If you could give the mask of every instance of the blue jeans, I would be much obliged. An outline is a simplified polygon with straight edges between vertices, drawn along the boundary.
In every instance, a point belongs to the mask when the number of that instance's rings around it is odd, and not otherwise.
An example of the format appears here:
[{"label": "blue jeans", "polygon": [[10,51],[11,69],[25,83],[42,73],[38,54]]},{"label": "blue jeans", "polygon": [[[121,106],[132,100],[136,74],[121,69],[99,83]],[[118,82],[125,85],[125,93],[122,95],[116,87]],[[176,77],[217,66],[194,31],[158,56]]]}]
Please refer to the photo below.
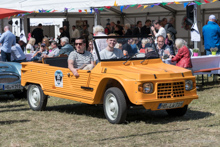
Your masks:
[{"label": "blue jeans", "polygon": [[11,60],[11,53],[7,53],[2,50],[1,51],[1,60],[5,62],[6,61],[10,62]]},{"label": "blue jeans", "polygon": [[[211,55],[212,54],[209,48],[209,50],[207,49],[206,49],[206,55]],[[216,53],[218,56],[220,54],[220,50],[219,49]]]}]

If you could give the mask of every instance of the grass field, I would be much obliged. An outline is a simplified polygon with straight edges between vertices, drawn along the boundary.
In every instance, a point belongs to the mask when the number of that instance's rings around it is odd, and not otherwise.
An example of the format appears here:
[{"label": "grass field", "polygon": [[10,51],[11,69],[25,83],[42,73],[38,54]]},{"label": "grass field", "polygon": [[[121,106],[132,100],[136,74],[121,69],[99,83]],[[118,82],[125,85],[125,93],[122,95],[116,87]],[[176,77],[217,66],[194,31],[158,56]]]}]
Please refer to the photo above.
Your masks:
[{"label": "grass field", "polygon": [[0,147],[9,146],[15,147],[22,146],[22,147],[31,146],[38,147],[49,146],[53,147],[58,146],[81,146],[85,147],[92,146],[138,146],[166,146],[220,146],[220,85],[215,85],[213,86],[205,86],[199,92],[198,90],[199,99],[192,102],[185,116],[173,118],[174,117],[169,117],[165,111],[151,111],[143,109],[137,109],[129,110],[127,120],[125,124],[117,125],[112,125],[105,118],[102,106],[93,106],[85,104],[77,103],[73,101],[57,98],[49,98],[46,111],[38,112],[30,110],[26,99],[18,99],[11,97],[0,97]]}]

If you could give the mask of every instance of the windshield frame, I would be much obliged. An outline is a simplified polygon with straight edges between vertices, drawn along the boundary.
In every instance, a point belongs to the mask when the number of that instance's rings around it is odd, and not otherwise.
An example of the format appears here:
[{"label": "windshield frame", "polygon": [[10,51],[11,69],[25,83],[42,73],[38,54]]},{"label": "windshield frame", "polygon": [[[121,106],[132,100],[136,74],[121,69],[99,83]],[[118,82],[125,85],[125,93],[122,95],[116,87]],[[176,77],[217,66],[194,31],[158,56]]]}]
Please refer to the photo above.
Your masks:
[{"label": "windshield frame", "polygon": [[[148,59],[156,59],[160,58],[158,51],[157,51],[155,43],[153,38],[151,34],[151,36],[147,35],[132,35],[128,36],[93,36],[93,42],[96,54],[99,62],[114,61],[127,61],[128,59],[131,60],[146,60],[146,57],[147,56],[140,58],[130,58],[132,59],[128,58],[112,59],[101,59],[100,56],[97,45],[95,40],[98,39],[117,38],[115,39],[120,38],[151,38],[153,41],[152,45],[154,46],[155,50],[155,51],[158,55],[158,58],[147,58]],[[141,53],[137,53],[135,54],[139,54]]]}]

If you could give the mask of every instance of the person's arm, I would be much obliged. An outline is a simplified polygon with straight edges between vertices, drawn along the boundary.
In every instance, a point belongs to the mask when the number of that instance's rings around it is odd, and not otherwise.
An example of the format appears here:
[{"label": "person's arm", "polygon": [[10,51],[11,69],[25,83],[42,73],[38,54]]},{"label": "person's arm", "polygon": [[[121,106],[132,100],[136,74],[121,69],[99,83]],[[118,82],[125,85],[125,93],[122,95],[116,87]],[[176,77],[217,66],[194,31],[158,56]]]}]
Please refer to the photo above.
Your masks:
[{"label": "person's arm", "polygon": [[40,48],[40,50],[36,52],[35,53],[32,58],[36,56],[37,54],[42,52]]},{"label": "person's arm", "polygon": [[13,46],[16,45],[16,38],[15,35],[12,43]]},{"label": "person's arm", "polygon": [[4,41],[4,35],[5,37],[4,33],[3,33],[0,39],[0,43],[3,43]]},{"label": "person's arm", "polygon": [[68,60],[68,67],[75,77],[79,77],[79,75],[77,71],[79,70],[75,68],[74,68],[73,64],[74,66],[74,61],[72,60]]},{"label": "person's arm", "polygon": [[183,50],[181,49],[180,48],[176,56],[171,59],[172,63],[174,61],[179,61],[183,56],[183,52],[182,54]]}]

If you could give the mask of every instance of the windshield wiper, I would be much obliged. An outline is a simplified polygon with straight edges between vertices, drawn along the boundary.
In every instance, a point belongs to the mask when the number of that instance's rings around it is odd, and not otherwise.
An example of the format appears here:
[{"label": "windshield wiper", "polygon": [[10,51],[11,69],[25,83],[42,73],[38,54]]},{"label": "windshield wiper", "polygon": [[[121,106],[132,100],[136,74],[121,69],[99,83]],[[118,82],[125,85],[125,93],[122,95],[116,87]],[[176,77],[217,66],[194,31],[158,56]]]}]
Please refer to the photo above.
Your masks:
[{"label": "windshield wiper", "polygon": [[136,53],[133,55],[127,60],[123,63],[125,66],[125,62],[126,63],[131,59],[139,53]]}]

